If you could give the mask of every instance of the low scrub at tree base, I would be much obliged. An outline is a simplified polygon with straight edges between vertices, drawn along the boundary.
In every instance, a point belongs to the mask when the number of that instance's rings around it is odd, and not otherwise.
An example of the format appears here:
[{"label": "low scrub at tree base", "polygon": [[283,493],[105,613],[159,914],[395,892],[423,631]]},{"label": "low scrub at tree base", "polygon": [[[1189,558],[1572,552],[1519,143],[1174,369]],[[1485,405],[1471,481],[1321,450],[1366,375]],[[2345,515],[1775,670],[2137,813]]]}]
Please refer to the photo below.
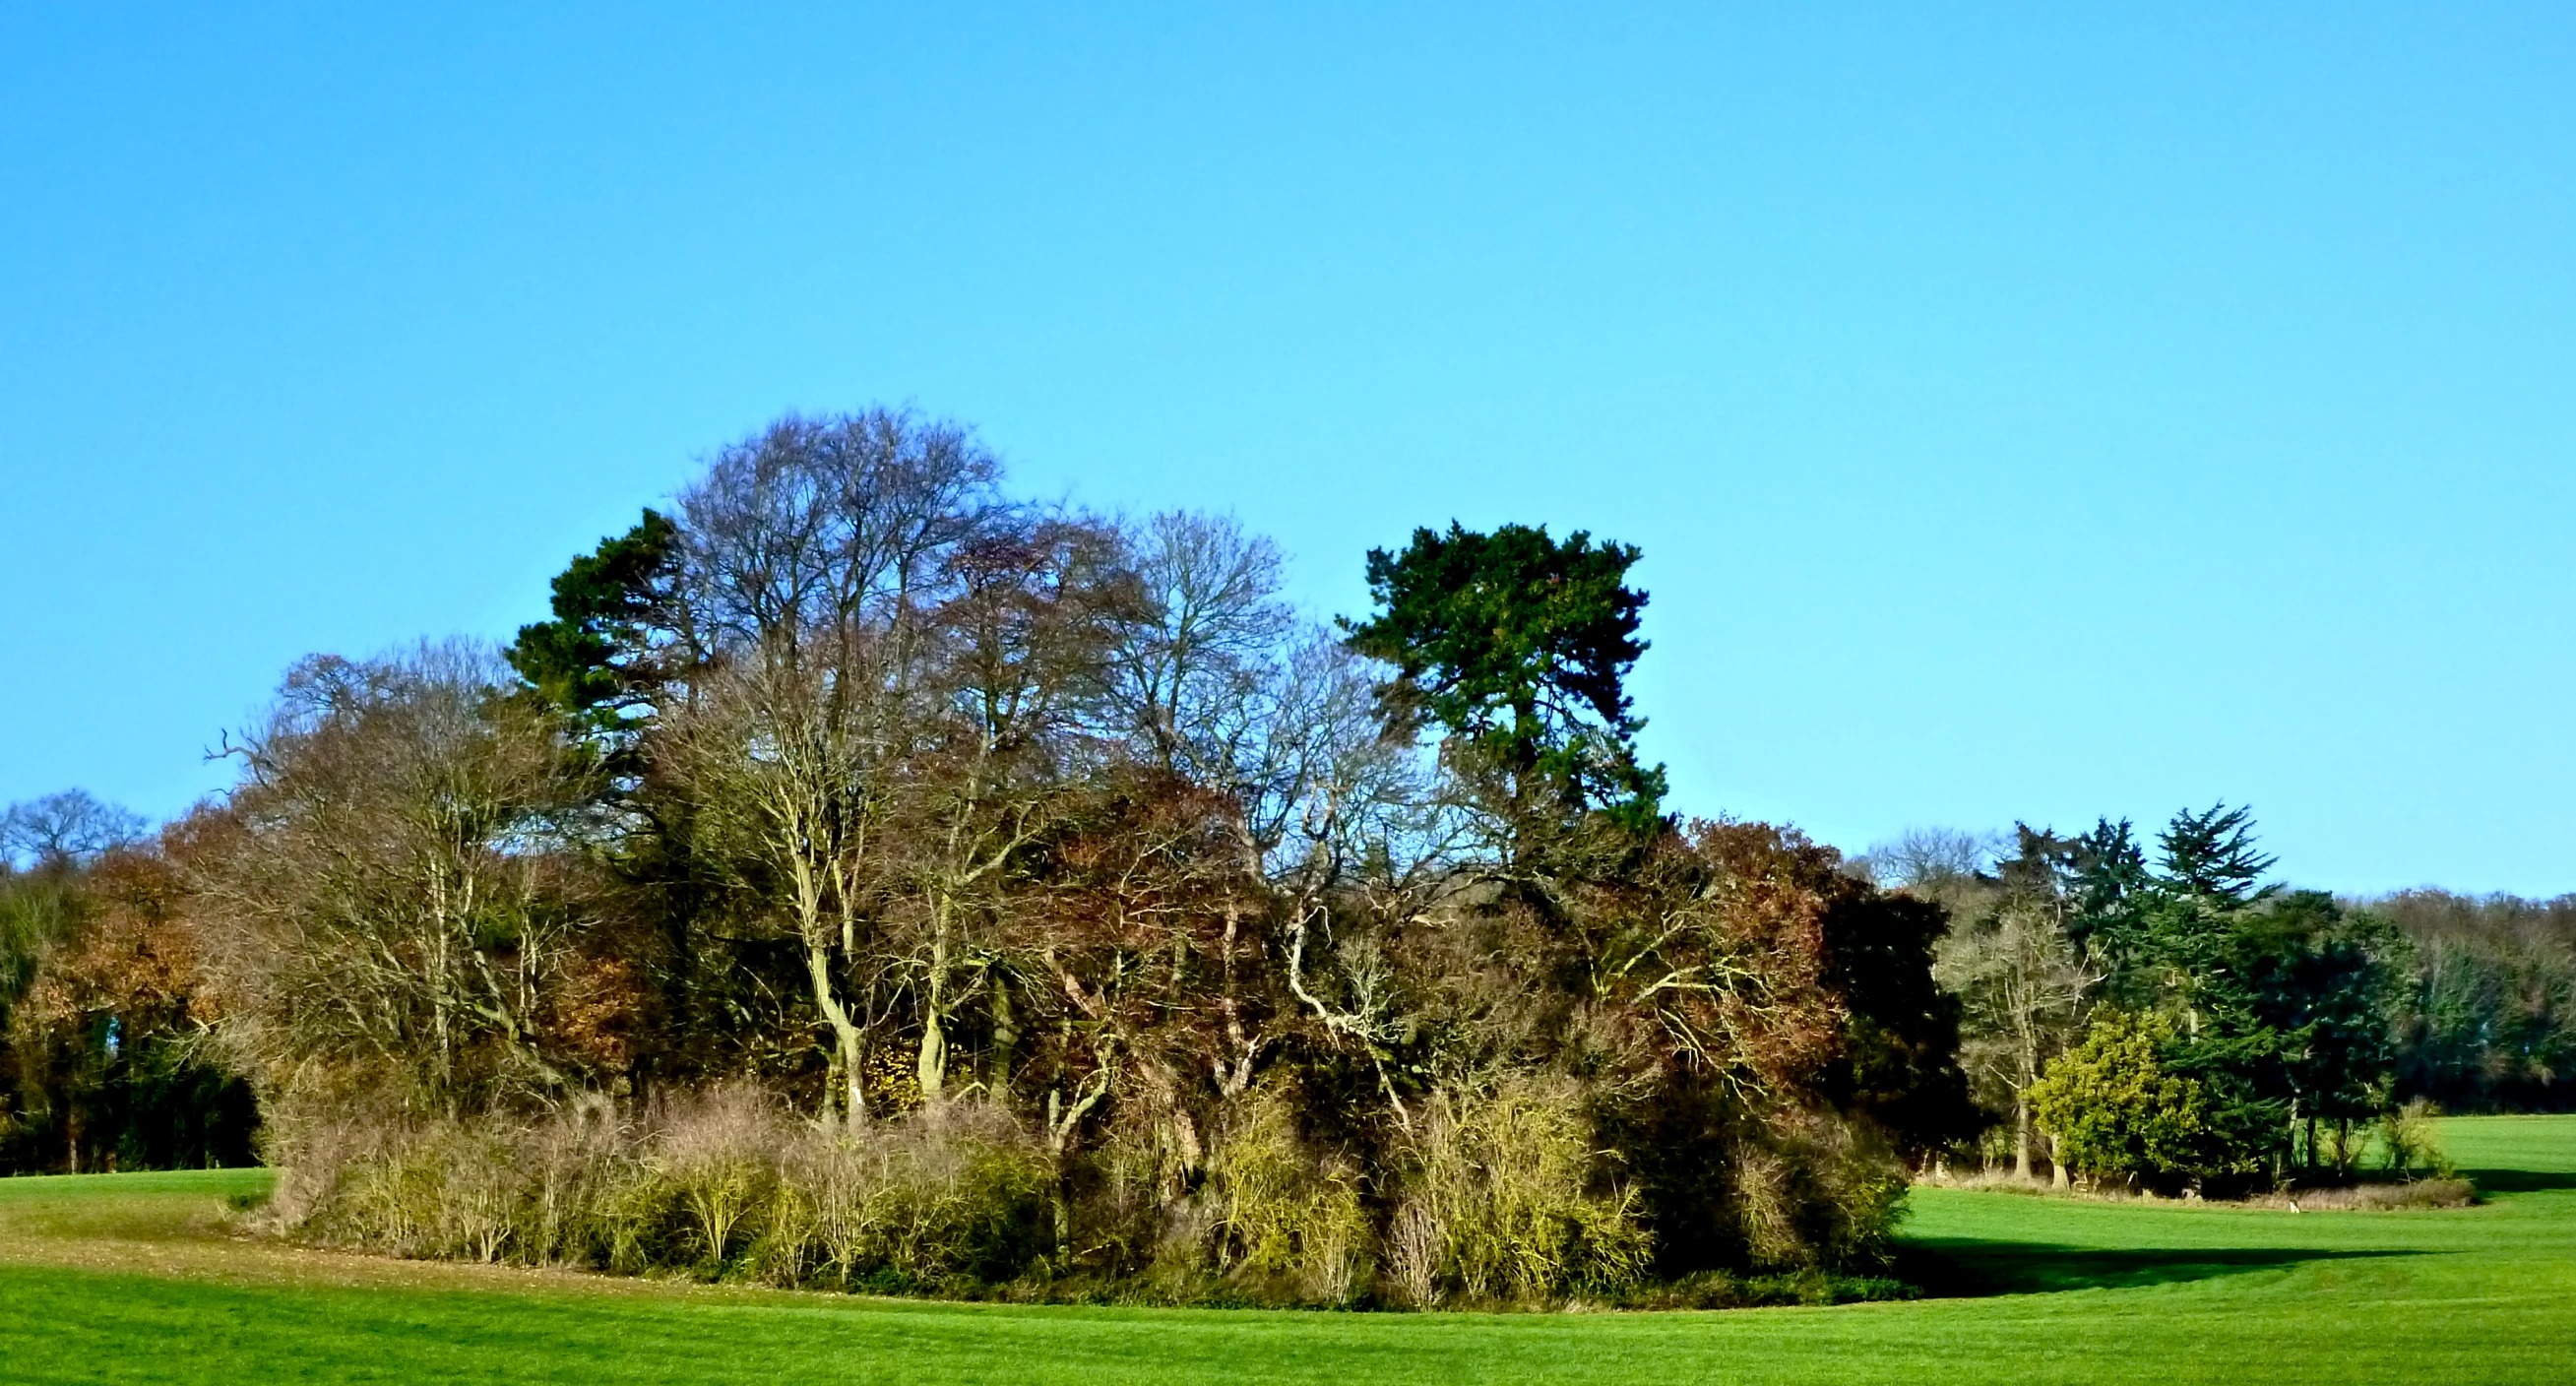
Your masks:
[{"label": "low scrub at tree base", "polygon": [[[1237,1305],[1713,1308],[1906,1297],[1903,1281],[1808,1267],[1757,1274],[1712,1270],[1657,1280],[1633,1195],[1598,1192],[1589,1131],[1563,1093],[1527,1089],[1433,1103],[1420,1114],[1393,1197],[1373,1197],[1348,1161],[1316,1153],[1300,1134],[1292,1102],[1264,1094],[1211,1152],[1207,1182],[1178,1206],[1124,1192],[1115,1159],[1076,1169],[996,1107],[963,1101],[861,1126],[788,1117],[758,1089],[736,1084],[662,1106],[650,1121],[628,1125],[603,1103],[528,1119],[337,1118],[280,1131],[293,1160],[251,1226],[307,1244],[428,1258],[686,1277],[834,1291],[1027,1301]],[[1899,1184],[1883,1173],[1860,1180],[1861,1215],[1884,1233]]]}]

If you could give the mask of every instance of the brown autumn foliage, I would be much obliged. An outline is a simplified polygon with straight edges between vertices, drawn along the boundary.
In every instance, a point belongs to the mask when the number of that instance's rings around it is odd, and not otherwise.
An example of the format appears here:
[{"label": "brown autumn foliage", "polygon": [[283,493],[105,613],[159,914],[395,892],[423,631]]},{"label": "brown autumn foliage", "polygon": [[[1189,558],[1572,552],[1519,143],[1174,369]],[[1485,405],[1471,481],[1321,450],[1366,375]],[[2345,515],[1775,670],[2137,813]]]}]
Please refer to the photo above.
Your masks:
[{"label": "brown autumn foliage", "polygon": [[81,925],[51,956],[24,1004],[27,1017],[40,1024],[76,1024],[84,1016],[110,1012],[129,1018],[128,1023],[181,1028],[220,1020],[220,999],[201,972],[198,941],[193,923],[183,912],[184,892],[169,861],[158,854],[121,849],[103,856],[83,874]]},{"label": "brown autumn foliage", "polygon": [[19,1168],[78,1170],[195,1164],[248,1158],[253,1119],[247,1093],[213,1053],[211,1027],[225,1019],[224,1000],[202,965],[202,943],[168,845],[130,843],[45,868],[64,902],[60,925],[37,955],[23,990],[6,1009],[7,1041],[0,1077],[12,1090],[0,1095],[0,1158]]}]

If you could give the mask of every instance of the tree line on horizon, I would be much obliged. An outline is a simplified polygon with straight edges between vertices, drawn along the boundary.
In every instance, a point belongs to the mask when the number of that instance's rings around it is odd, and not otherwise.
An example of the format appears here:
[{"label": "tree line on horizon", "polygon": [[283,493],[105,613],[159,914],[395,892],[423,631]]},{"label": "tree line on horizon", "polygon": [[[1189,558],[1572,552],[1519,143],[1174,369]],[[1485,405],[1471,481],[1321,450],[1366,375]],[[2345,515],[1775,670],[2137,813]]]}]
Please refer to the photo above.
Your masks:
[{"label": "tree line on horizon", "polygon": [[2124,823],[2075,839],[2024,830],[2008,858],[1932,833],[1856,863],[1786,827],[1676,815],[1625,690],[1646,595],[1626,582],[1636,549],[1528,526],[1428,529],[1366,557],[1372,610],[1319,623],[1287,603],[1278,549],[1226,518],[1170,512],[1130,521],[1014,499],[995,458],[957,425],[879,410],[781,422],[717,454],[674,504],[574,560],[553,583],[552,613],[500,651],[460,641],[296,665],[263,721],[226,740],[237,785],[159,832],[77,793],[18,806],[0,831],[0,1163],[27,1171],[270,1161],[285,1172],[272,1220],[295,1236],[413,1254],[746,1275],[834,1287],[1320,1303],[1701,1302],[1873,1292],[1910,1167],[2032,1152],[2095,1177],[2240,1181],[2318,1165],[2330,1131],[2420,1093],[2454,1104],[2554,1105],[2576,1029],[2569,908],[2413,894],[2366,907],[2270,886],[2241,809],[2177,817],[2151,866]]}]

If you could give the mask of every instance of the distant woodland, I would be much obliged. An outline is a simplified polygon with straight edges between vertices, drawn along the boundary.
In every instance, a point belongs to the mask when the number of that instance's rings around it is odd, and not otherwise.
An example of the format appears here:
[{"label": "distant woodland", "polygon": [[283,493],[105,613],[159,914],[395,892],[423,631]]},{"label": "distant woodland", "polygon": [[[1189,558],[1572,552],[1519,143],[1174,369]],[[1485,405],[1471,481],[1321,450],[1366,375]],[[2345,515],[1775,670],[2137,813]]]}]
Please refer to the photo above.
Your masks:
[{"label": "distant woodland", "polygon": [[2207,1196],[2433,1170],[2423,1114],[2576,1106],[2576,904],[2417,891],[2365,902],[2285,887],[2241,806],[1992,837],[1927,830],[1850,858],[1787,827],[1676,812],[1624,686],[1643,655],[1634,547],[1531,526],[1425,528],[1364,558],[1372,608],[1325,622],[1288,603],[1279,549],[1226,516],[1109,517],[1020,499],[968,429],[900,411],[778,421],[715,455],[675,501],[567,564],[550,611],[500,650],[460,640],[296,664],[263,718],[226,738],[234,787],[158,829],[74,790],[14,806],[0,826],[0,1167],[28,1173],[265,1162],[281,1167],[274,1233],[401,1254],[649,1270],[889,1292],[1322,1305],[1717,1304],[1891,1293],[1888,1240],[1909,1177],[1958,1167]]}]

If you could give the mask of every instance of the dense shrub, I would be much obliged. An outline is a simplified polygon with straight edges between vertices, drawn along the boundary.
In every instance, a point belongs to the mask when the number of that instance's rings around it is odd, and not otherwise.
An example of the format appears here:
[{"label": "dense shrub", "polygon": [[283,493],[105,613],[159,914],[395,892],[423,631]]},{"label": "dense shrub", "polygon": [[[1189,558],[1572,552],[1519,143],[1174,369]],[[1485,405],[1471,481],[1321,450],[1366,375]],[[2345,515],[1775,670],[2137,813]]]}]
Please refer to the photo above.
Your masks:
[{"label": "dense shrub", "polygon": [[2097,1013],[2084,1041],[2052,1063],[2031,1095],[2038,1125],[2055,1140],[2058,1161],[2089,1178],[2128,1181],[2199,1173],[2202,1138],[2208,1128],[2207,1103],[2199,1083],[2166,1072],[2158,1047],[2171,1039],[2171,1030],[2155,1017],[2137,1017],[2107,1006]]},{"label": "dense shrub", "polygon": [[1395,1288],[1406,1300],[1428,1304],[1456,1294],[1473,1300],[1542,1298],[1583,1291],[1603,1292],[1635,1283],[1646,1266],[1650,1240],[1638,1222],[1635,1193],[1606,1179],[1571,1086],[1523,1082],[1485,1094],[1436,1093],[1418,1114],[1406,1145],[1406,1170],[1389,1240],[1388,1257]]},{"label": "dense shrub", "polygon": [[1298,1128],[1296,1105],[1275,1085],[1253,1094],[1242,1120],[1214,1151],[1210,1173],[1219,1218],[1218,1265],[1245,1278],[1287,1286],[1294,1298],[1330,1304],[1346,1303],[1368,1286],[1373,1272],[1375,1236],[1362,1200],[1359,1173],[1347,1159],[1315,1153]]},{"label": "dense shrub", "polygon": [[2442,1149],[2433,1120],[2440,1111],[2425,1099],[2417,1098],[2385,1114],[2378,1125],[2379,1144],[2387,1170],[2401,1179],[2412,1180],[2422,1176],[2445,1181],[2457,1173]]},{"label": "dense shrub", "polygon": [[288,1162],[273,1216],[287,1231],[309,1240],[407,1255],[751,1279],[771,1284],[883,1290],[968,1287],[1045,1272],[1052,1174],[1042,1151],[997,1112],[965,1105],[852,1131],[789,1119],[754,1089],[737,1085],[673,1103],[641,1126],[622,1126],[602,1106],[574,1107],[534,1122],[377,1119],[318,1123],[300,1128],[280,1157]]},{"label": "dense shrub", "polygon": [[1300,1126],[1301,1104],[1277,1086],[1252,1090],[1210,1150],[1192,1209],[1134,1255],[1102,1254],[1119,1216],[1098,1164],[1073,1172],[997,1107],[961,1101],[853,1129],[790,1116],[757,1088],[731,1084],[665,1103],[643,1121],[623,1122],[605,1102],[571,1103],[543,1117],[425,1118],[361,1106],[272,1127],[273,1155],[285,1166],[267,1217],[278,1231],[307,1242],[415,1257],[556,1266],[835,1290],[1180,1303],[1393,1305],[1598,1303],[1661,1306],[1820,1302],[1892,1291],[1838,1270],[1880,1257],[1902,1185],[1893,1162],[1842,1124],[1815,1118],[1785,1125],[1740,1152],[1737,1179],[1722,1195],[1763,1273],[1708,1272],[1657,1281],[1639,1192],[1597,1143],[1576,1084],[1514,1080],[1483,1092],[1439,1092],[1420,1106],[1392,1161],[1400,1174],[1390,1189],[1372,1190],[1358,1160]]},{"label": "dense shrub", "polygon": [[1751,1264],[1774,1273],[1824,1268],[1873,1269],[1887,1265],[1907,1186],[1906,1170],[1869,1126],[1820,1111],[1783,1114],[1767,1125],[1760,1140],[1743,1146],[1733,1187]]}]

